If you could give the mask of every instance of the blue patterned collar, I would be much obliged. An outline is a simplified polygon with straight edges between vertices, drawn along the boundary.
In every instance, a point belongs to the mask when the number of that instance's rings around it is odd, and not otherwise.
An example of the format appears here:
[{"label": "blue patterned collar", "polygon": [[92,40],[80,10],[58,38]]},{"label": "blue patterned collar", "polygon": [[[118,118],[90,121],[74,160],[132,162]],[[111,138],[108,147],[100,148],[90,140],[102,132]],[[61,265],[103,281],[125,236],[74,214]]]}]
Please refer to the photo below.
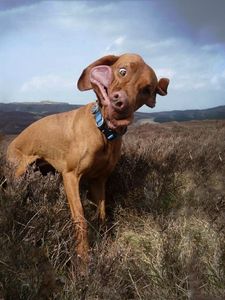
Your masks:
[{"label": "blue patterned collar", "polygon": [[105,136],[107,140],[111,141],[117,138],[122,136],[126,131],[126,129],[125,129],[123,134],[120,134],[115,131],[110,129],[107,125],[103,117],[100,109],[98,104],[96,102],[92,108],[92,114],[93,114],[95,118],[96,124],[99,129]]}]

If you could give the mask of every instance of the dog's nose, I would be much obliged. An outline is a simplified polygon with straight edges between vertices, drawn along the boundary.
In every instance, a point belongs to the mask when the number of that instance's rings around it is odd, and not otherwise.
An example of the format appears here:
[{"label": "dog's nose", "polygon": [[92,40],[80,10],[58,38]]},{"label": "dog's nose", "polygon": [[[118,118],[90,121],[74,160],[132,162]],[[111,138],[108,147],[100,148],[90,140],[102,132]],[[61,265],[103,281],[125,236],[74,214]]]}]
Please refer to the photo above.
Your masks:
[{"label": "dog's nose", "polygon": [[126,92],[125,92],[121,90],[122,91],[117,91],[113,93],[112,92],[111,98],[113,107],[118,110],[122,110],[126,109],[128,105],[127,96]]}]

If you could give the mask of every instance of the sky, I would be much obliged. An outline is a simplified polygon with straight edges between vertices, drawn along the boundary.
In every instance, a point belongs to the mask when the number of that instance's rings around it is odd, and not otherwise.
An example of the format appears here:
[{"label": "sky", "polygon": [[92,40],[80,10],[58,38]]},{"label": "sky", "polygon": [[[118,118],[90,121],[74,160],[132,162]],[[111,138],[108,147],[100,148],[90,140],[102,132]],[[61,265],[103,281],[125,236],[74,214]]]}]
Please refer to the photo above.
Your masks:
[{"label": "sky", "polygon": [[26,0],[0,0],[0,102],[29,101],[40,101],[47,100],[83,104],[95,100],[95,95],[92,91],[84,92],[77,91],[76,83],[83,69],[92,62],[104,55],[110,54],[137,53],[155,70],[158,78],[163,77],[171,78],[167,97],[157,96],[157,106],[152,110],[146,106],[140,111],[160,111],[194,109],[203,109],[225,104],[225,0],[160,0],[98,1]]}]

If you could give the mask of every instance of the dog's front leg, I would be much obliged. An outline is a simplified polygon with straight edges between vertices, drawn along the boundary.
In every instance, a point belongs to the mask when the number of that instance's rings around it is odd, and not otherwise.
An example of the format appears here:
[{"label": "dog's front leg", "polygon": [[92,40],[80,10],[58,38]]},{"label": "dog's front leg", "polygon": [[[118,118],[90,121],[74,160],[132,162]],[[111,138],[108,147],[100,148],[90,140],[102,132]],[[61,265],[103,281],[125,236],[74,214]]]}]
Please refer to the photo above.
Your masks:
[{"label": "dog's front leg", "polygon": [[63,173],[63,178],[65,190],[69,204],[73,220],[75,224],[76,238],[77,242],[76,249],[77,254],[83,261],[85,264],[88,260],[88,249],[89,249],[87,233],[87,223],[85,217],[84,218],[84,213],[79,193],[79,182],[80,178],[76,176],[77,175],[73,172],[66,172],[68,173]]},{"label": "dog's front leg", "polygon": [[99,179],[92,180],[90,183],[89,191],[91,199],[97,206],[97,213],[100,223],[104,223],[106,214],[105,211],[105,187],[106,179],[104,178],[97,178]]}]

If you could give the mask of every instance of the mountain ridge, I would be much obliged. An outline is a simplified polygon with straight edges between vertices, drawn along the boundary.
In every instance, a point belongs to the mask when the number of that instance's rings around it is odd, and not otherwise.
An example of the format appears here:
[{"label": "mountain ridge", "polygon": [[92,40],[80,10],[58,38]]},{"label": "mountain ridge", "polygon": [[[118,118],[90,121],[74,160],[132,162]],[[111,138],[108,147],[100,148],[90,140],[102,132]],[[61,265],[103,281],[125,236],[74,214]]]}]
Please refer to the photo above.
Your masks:
[{"label": "mountain ridge", "polygon": [[[78,105],[70,104],[66,102],[57,102],[45,100],[38,102],[22,102],[0,103],[0,131],[4,134],[16,134],[20,133],[23,129],[35,121],[41,118],[51,114],[63,112],[72,110],[80,107],[83,105]],[[135,112],[134,119],[134,124],[139,125],[145,123],[155,123],[173,122],[173,121],[177,122],[199,120],[225,120],[225,105],[220,105],[222,106],[218,106],[205,109],[199,109],[177,110],[157,112]]]}]

